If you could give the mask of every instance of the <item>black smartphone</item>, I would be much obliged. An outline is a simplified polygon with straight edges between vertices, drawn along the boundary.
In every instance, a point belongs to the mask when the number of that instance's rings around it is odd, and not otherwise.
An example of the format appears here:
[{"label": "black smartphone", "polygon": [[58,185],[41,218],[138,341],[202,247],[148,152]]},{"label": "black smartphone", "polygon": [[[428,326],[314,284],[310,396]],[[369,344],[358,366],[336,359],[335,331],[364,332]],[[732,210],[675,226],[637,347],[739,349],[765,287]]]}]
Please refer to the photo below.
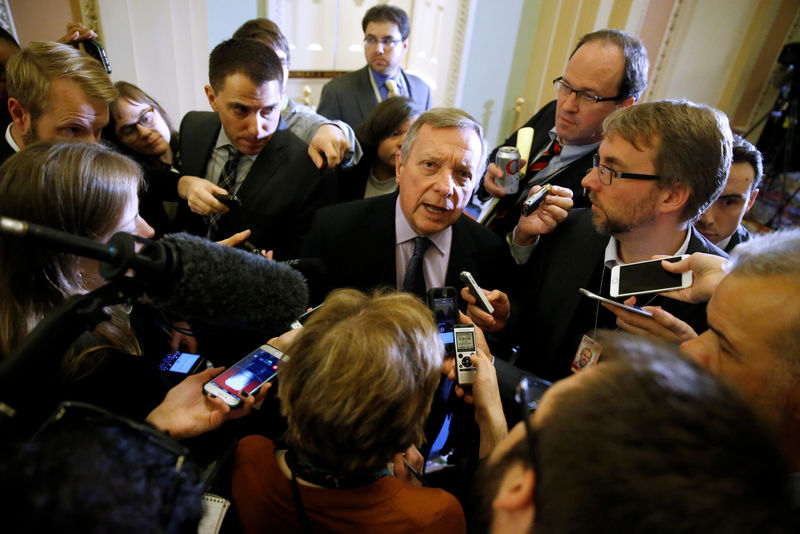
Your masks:
[{"label": "black smartphone", "polygon": [[158,366],[158,370],[185,375],[193,374],[201,370],[204,363],[202,355],[178,351],[175,351],[165,356]]},{"label": "black smartphone", "polygon": [[231,209],[241,207],[242,203],[240,198],[234,194],[230,194],[214,193],[213,196],[219,201]]},{"label": "black smartphone", "polygon": [[104,48],[100,43],[93,39],[87,39],[81,43],[83,46],[87,54],[96,59],[101,63],[108,74],[112,72],[111,66]]},{"label": "black smartphone", "polygon": [[281,366],[289,359],[281,350],[268,344],[266,344],[256,349],[244,358],[209,382],[205,384],[203,388],[205,392],[221,398],[231,407],[239,407],[242,403],[240,395],[243,390],[249,395],[257,393],[264,384],[274,379]]},{"label": "black smartphone", "polygon": [[447,356],[455,356],[455,344],[453,331],[454,325],[459,323],[457,290],[453,287],[447,286],[445,287],[438,287],[429,289],[426,296],[428,306],[433,312],[439,332],[440,337],[445,347]]}]

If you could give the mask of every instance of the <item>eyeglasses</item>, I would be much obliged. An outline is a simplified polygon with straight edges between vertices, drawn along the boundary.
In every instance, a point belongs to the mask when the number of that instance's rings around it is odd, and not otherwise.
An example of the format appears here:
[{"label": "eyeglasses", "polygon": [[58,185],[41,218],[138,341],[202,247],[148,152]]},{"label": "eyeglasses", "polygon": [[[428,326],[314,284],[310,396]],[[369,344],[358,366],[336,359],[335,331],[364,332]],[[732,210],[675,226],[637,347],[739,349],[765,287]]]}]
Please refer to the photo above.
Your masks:
[{"label": "eyeglasses", "polygon": [[602,102],[620,100],[621,94],[613,97],[599,97],[588,93],[582,90],[576,90],[563,80],[563,77],[559,77],[553,80],[554,87],[558,96],[563,98],[567,98],[574,92],[579,102],[590,104],[596,104]]},{"label": "eyeglasses", "polygon": [[660,179],[660,176],[656,175],[622,172],[613,170],[605,165],[600,164],[599,154],[595,154],[593,157],[593,168],[598,168],[598,176],[599,180],[603,185],[610,186],[613,178],[620,178],[642,180],[656,180]]},{"label": "eyeglasses", "polygon": [[139,136],[139,131],[136,125],[140,125],[146,128],[154,128],[156,121],[155,109],[151,106],[141,111],[135,123],[125,125],[120,128],[117,135],[122,142],[134,142]]},{"label": "eyeglasses", "polygon": [[389,49],[394,47],[404,39],[394,39],[389,37],[385,37],[380,39],[370,35],[370,36],[365,37],[364,42],[365,47],[375,47],[379,42],[384,48]]}]

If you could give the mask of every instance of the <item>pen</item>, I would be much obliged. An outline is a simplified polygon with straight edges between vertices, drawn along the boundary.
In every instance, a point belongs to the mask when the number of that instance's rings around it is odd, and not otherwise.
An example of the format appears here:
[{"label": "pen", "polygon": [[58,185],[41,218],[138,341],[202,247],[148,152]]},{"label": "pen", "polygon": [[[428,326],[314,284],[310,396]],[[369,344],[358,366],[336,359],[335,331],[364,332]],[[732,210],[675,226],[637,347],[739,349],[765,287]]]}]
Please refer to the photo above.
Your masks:
[{"label": "pen", "polygon": [[423,486],[427,486],[427,484],[422,475],[414,469],[404,456],[403,457],[403,462],[406,468],[419,480],[422,485]]}]

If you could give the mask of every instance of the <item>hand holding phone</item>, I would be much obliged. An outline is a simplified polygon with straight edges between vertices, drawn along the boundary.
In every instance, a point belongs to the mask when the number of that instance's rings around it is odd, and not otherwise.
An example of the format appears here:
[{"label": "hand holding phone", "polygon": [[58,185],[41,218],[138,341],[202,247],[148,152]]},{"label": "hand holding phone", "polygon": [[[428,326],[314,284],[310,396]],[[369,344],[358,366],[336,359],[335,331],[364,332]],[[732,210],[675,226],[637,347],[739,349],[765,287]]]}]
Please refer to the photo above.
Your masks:
[{"label": "hand holding phone", "polygon": [[224,372],[204,385],[203,389],[206,393],[217,396],[233,408],[240,407],[242,403],[241,394],[253,395],[258,392],[264,383],[273,380],[281,367],[289,358],[280,350],[266,343],[255,350]]},{"label": "hand holding phone", "polygon": [[469,271],[462,271],[460,274],[460,278],[467,286],[470,292],[477,302],[477,305],[484,311],[489,314],[494,314],[494,308],[487,298],[485,294],[473,277]]},{"label": "hand holding phone", "polygon": [[611,271],[610,290],[610,295],[615,298],[619,297],[661,292],[686,288],[692,285],[692,270],[682,273],[672,273],[665,270],[662,266],[662,260],[675,263],[689,256],[684,255],[619,265],[614,266]]},{"label": "hand holding phone", "polygon": [[579,288],[579,292],[588,297],[613,306],[618,307],[645,317],[653,317],[652,313],[641,308],[627,305],[595,294],[583,288]]}]

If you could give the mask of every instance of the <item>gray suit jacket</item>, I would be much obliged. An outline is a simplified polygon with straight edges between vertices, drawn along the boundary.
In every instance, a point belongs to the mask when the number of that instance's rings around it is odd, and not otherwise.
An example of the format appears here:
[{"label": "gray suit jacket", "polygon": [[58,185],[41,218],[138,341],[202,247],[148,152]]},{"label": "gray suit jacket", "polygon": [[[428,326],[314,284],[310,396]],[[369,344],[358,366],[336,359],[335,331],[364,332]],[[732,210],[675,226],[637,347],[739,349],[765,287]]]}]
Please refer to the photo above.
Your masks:
[{"label": "gray suit jacket", "polygon": [[[323,87],[317,112],[331,120],[341,120],[354,127],[361,123],[373,108],[378,104],[370,78],[369,68],[366,66],[361,69],[345,74],[330,81]],[[421,111],[428,110],[431,106],[430,90],[426,83],[419,78],[400,70],[409,91],[409,96]]]}]

